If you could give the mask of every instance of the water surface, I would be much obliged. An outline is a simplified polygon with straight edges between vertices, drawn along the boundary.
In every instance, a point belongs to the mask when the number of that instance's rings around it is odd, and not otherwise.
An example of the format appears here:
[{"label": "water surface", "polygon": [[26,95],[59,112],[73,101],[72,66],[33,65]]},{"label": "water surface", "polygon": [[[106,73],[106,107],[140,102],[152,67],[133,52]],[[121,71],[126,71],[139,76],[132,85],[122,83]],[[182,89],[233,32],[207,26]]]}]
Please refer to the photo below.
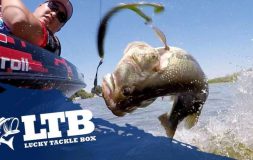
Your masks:
[{"label": "water surface", "polygon": [[[203,151],[213,153],[238,159],[253,159],[253,128],[252,119],[253,111],[252,107],[253,103],[253,72],[242,73],[237,83],[210,84],[210,90],[208,99],[203,109],[198,123],[191,129],[185,129],[183,123],[180,124],[177,130],[174,139],[196,146]],[[166,136],[165,132],[157,118],[160,115],[166,112],[170,112],[173,103],[169,97],[159,98],[152,104],[146,108],[136,110],[136,111],[123,117],[115,117],[106,106],[102,98],[96,97],[97,98],[76,101],[84,108],[87,108],[91,110],[96,118],[102,118],[120,126],[125,126],[126,124],[130,124],[156,136]]]}]

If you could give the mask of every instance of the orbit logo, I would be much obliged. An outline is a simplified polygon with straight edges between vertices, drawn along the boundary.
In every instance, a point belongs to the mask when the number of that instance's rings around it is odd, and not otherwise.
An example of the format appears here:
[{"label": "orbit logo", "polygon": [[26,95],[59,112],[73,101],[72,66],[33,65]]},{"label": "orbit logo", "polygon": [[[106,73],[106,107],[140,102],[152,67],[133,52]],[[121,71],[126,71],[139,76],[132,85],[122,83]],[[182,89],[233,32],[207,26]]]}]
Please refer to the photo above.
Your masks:
[{"label": "orbit logo", "polygon": [[19,59],[21,60],[17,59],[12,59],[5,57],[0,57],[0,61],[1,63],[0,67],[1,69],[5,69],[7,68],[7,64],[9,61],[10,65],[10,69],[12,69],[14,71],[21,71],[28,72],[29,70],[29,63],[28,59],[24,58]]}]

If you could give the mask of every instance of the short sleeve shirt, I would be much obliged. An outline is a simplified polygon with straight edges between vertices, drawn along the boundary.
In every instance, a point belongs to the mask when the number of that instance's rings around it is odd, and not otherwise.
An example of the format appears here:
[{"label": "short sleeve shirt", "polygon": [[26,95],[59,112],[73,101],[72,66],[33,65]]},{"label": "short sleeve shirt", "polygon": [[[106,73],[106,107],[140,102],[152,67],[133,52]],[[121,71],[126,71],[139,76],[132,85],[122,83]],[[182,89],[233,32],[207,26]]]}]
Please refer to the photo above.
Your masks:
[{"label": "short sleeve shirt", "polygon": [[[43,23],[41,23],[42,27],[43,34],[43,38],[40,43],[39,46],[48,50],[49,51],[50,51],[56,54],[56,55],[60,55],[61,53],[61,46],[59,41],[57,37],[50,32]],[[11,33],[10,29],[8,27],[4,22],[2,18],[1,13],[0,14],[0,31],[3,33]]]}]

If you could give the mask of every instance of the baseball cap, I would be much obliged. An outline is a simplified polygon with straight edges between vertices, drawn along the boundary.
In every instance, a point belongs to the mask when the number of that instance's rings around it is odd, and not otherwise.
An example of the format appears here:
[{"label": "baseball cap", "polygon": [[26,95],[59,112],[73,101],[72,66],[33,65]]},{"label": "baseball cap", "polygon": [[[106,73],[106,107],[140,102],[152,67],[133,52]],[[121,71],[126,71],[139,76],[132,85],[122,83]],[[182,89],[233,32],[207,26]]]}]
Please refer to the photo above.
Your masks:
[{"label": "baseball cap", "polygon": [[69,20],[72,16],[73,12],[73,8],[72,3],[68,0],[48,0],[53,2],[54,1],[62,4],[65,8],[67,12],[67,20]]}]

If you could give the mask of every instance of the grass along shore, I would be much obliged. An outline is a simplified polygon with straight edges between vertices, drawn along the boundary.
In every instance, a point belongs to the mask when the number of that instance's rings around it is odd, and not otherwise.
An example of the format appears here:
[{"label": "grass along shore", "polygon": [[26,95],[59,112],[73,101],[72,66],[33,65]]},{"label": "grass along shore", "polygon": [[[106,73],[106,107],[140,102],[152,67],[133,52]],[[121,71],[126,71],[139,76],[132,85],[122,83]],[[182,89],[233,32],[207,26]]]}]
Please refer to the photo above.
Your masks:
[{"label": "grass along shore", "polygon": [[240,73],[233,73],[235,74],[224,76],[225,77],[220,77],[212,79],[209,79],[208,82],[209,84],[216,83],[222,83],[235,82],[237,80],[238,76]]}]

